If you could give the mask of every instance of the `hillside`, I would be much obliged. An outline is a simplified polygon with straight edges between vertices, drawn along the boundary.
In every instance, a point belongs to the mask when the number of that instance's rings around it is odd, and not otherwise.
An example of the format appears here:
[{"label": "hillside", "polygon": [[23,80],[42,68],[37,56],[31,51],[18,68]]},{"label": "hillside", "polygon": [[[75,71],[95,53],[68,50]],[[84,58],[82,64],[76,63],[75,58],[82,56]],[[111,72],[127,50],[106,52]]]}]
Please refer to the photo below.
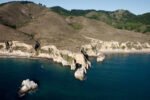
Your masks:
[{"label": "hillside", "polygon": [[[34,45],[35,41],[39,41],[42,45],[51,44],[55,45],[60,49],[66,49],[74,51],[79,51],[80,47],[84,44],[86,44],[90,42],[90,40],[86,37],[95,38],[101,40],[108,41],[115,40],[120,42],[127,41],[131,41],[150,42],[150,36],[139,32],[135,32],[131,31],[117,29],[113,27],[109,24],[108,20],[112,20],[113,17],[110,18],[110,16],[117,16],[119,15],[114,15],[115,13],[103,11],[88,10],[86,11],[81,10],[81,14],[79,10],[72,10],[71,12],[61,8],[62,9],[61,13],[56,11],[56,8],[52,8],[50,9],[40,4],[36,4],[32,2],[23,1],[17,2],[11,2],[3,4],[0,5],[0,41],[13,40],[17,40],[30,43]],[[123,23],[122,19],[123,20],[128,19],[129,15],[125,18],[121,16],[122,17],[117,17],[119,21]],[[102,21],[103,17],[100,16],[104,16],[104,19],[107,18],[106,21],[108,21],[108,22]],[[95,14],[99,15],[98,20],[96,17],[92,17],[96,15]],[[149,24],[147,21],[143,22],[142,20],[140,21],[144,23],[144,26],[146,22],[149,26]],[[138,19],[142,19],[143,16],[139,16]],[[129,17],[135,17],[136,15],[135,16],[134,14]],[[148,18],[149,15],[145,15]],[[115,23],[116,19],[114,19]],[[103,13],[103,15],[100,14]]]},{"label": "hillside", "polygon": [[146,34],[150,34],[150,22],[149,17],[150,19],[150,13],[146,13],[141,15],[136,15],[132,13],[131,12],[126,10],[122,10],[122,9],[111,12],[112,11],[92,10],[76,10],[74,9],[70,11],[58,6],[54,7],[51,7],[50,9],[55,12],[61,14],[59,15],[68,16],[83,16],[87,18],[98,20],[102,21],[116,28],[120,29],[133,30],[131,31],[141,32]]}]

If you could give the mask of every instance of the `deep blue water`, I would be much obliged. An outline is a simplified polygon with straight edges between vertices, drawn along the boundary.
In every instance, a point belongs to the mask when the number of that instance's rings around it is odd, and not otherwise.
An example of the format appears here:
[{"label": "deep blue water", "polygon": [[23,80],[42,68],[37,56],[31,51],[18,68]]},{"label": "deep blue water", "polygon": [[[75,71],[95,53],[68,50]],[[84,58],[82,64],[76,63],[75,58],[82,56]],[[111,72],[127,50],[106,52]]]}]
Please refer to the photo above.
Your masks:
[{"label": "deep blue water", "polygon": [[[105,61],[101,63],[97,63],[96,60],[92,59],[92,68],[88,69],[87,79],[84,81],[79,81],[75,79],[73,75],[73,71],[70,71],[70,67],[63,67],[59,64],[57,64],[47,60],[20,59],[8,58],[1,58],[0,61],[0,100],[150,100],[150,54],[129,54],[131,55],[123,54],[125,55],[117,54],[113,55],[107,55]],[[17,94],[20,85],[23,80],[28,78],[34,80],[39,83],[39,89],[34,93],[26,95],[24,98],[19,98]]]}]

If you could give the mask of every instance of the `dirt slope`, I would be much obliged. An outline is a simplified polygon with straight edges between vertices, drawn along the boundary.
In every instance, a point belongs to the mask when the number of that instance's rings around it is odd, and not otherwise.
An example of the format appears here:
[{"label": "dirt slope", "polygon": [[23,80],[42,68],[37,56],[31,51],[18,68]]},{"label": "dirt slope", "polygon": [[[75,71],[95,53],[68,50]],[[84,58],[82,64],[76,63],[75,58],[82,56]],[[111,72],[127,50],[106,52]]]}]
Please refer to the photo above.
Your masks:
[{"label": "dirt slope", "polygon": [[120,30],[113,28],[110,26],[100,21],[83,17],[79,17],[75,16],[67,17],[62,16],[40,5],[34,4],[36,3],[26,2],[15,2],[11,3],[8,3],[1,6],[0,7],[0,32],[1,38],[0,36],[0,41],[9,40],[18,40],[27,42],[32,43],[34,43],[34,41],[39,41],[42,45],[51,44],[55,45],[60,49],[68,49],[74,51],[79,51],[81,45],[89,43],[89,40],[84,37],[89,37],[104,40],[111,41],[109,40],[126,41],[135,41],[146,42],[150,42],[150,37],[141,33],[131,32],[133,31]]}]

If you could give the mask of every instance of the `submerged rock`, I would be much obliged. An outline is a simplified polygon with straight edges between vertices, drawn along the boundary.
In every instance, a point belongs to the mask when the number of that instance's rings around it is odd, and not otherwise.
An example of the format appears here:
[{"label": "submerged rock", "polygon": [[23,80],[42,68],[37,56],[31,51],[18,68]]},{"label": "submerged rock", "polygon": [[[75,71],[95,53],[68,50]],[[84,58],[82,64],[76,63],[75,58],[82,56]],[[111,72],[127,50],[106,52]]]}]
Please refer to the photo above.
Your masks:
[{"label": "submerged rock", "polygon": [[32,81],[28,79],[24,80],[23,79],[20,90],[19,91],[19,96],[21,97],[25,95],[26,93],[36,90],[38,88],[38,84],[33,81]]}]

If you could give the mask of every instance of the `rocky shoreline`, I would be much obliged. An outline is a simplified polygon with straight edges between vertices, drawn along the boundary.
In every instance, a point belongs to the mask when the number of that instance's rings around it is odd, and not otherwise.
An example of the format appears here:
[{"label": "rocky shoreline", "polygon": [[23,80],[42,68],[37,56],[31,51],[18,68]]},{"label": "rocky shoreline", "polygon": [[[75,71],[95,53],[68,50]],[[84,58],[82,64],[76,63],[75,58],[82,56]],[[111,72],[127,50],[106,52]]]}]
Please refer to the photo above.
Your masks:
[{"label": "rocky shoreline", "polygon": [[[0,43],[0,55],[2,56],[15,57],[32,58],[44,58],[51,59],[55,62],[60,63],[64,66],[70,66],[71,68],[71,70],[75,70],[75,72],[78,72],[78,68],[79,69],[83,71],[82,75],[77,75],[75,73],[75,78],[82,80],[83,80],[86,73],[86,71],[90,66],[90,61],[86,60],[84,54],[80,53],[74,53],[70,51],[64,50],[59,50],[54,46],[53,45],[41,46],[38,47],[37,45],[34,46],[17,41],[8,41],[6,42]],[[82,76],[82,79],[81,77]]]},{"label": "rocky shoreline", "polygon": [[124,42],[112,41],[114,40],[108,41],[104,41],[92,38],[87,38],[91,41],[90,44],[88,44],[81,47],[90,55],[95,55],[95,54],[91,52],[94,51],[96,54],[100,52],[103,53],[107,53],[105,54],[112,53],[150,53],[150,43],[146,42],[141,43],[137,41],[136,42],[128,41]]},{"label": "rocky shoreline", "polygon": [[11,41],[1,42],[0,45],[0,56],[13,57],[19,58],[17,57],[24,58],[42,58],[51,59],[55,62],[60,63],[64,66],[70,66],[71,70],[72,70],[76,71],[74,73],[75,78],[80,80],[84,80],[85,75],[87,72],[87,68],[88,70],[91,66],[91,64],[89,60],[89,56],[96,57],[97,57],[97,61],[102,61],[106,58],[105,57],[104,53],[137,53],[135,52],[142,53],[150,53],[150,47],[149,43],[131,42],[127,41],[129,42],[120,43],[116,41],[104,41],[93,39],[91,39],[91,43],[86,45],[84,45],[81,47],[81,51],[77,53],[78,52],[73,52],[66,50],[59,50],[53,45],[51,45],[41,46],[40,43],[36,42],[34,46],[18,41]]}]

